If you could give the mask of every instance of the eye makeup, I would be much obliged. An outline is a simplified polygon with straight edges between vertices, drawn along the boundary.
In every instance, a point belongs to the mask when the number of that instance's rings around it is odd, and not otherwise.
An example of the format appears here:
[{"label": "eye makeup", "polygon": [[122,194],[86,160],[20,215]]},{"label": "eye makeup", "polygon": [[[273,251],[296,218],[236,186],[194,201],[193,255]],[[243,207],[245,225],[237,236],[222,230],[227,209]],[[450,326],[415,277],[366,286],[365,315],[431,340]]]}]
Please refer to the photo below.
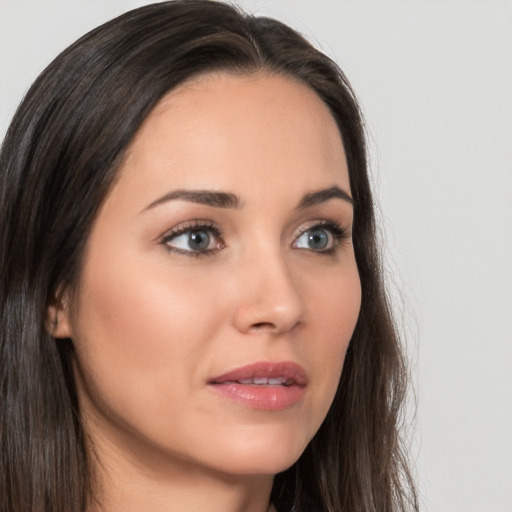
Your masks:
[{"label": "eye makeup", "polygon": [[222,234],[220,230],[215,224],[210,221],[196,219],[182,223],[168,232],[161,238],[160,243],[170,252],[195,257],[212,255],[217,251],[222,250],[226,246],[222,238]]},{"label": "eye makeup", "polygon": [[[213,221],[195,219],[180,224],[163,235],[159,242],[167,251],[193,257],[210,256],[227,247],[222,231]],[[339,224],[331,220],[322,219],[309,222],[299,228],[293,236],[292,248],[324,255],[334,255],[342,243],[351,237],[350,231]]]},{"label": "eye makeup", "polygon": [[[299,232],[295,239],[293,247],[300,250],[307,250],[316,253],[327,255],[331,255],[335,254],[341,243],[351,237],[350,231],[343,227],[337,223],[330,220],[317,220],[304,227],[301,227]],[[306,242],[307,247],[300,247],[299,242],[302,238],[302,243]]]}]

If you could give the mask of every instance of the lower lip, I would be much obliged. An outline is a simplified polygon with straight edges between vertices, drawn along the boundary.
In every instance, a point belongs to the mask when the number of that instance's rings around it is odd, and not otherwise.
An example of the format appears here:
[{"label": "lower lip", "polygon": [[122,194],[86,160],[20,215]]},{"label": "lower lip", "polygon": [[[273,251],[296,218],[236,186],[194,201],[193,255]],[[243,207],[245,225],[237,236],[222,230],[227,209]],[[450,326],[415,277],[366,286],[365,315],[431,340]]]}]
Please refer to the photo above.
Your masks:
[{"label": "lower lip", "polygon": [[307,388],[298,385],[284,386],[260,385],[242,384],[234,382],[221,383],[210,384],[211,388],[218,393],[234,401],[250,408],[271,411],[282,410],[291,407],[301,401]]}]

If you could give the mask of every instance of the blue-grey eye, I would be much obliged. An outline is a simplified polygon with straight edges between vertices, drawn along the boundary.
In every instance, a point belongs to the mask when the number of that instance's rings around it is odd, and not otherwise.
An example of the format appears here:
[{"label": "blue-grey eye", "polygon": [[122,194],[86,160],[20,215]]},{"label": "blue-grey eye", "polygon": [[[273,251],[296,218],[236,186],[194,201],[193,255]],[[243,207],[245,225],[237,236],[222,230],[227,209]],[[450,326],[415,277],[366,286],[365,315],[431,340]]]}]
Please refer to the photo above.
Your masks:
[{"label": "blue-grey eye", "polygon": [[333,245],[333,236],[331,232],[323,228],[315,228],[306,231],[300,235],[294,245],[294,247],[302,249],[307,249],[315,251],[322,251],[330,249]]},{"label": "blue-grey eye", "polygon": [[191,250],[203,250],[208,248],[210,243],[210,235],[205,231],[196,231],[190,233],[188,239],[188,244]]},{"label": "blue-grey eye", "polygon": [[167,241],[168,246],[184,251],[203,251],[211,248],[212,238],[206,230],[192,230],[181,234]]}]

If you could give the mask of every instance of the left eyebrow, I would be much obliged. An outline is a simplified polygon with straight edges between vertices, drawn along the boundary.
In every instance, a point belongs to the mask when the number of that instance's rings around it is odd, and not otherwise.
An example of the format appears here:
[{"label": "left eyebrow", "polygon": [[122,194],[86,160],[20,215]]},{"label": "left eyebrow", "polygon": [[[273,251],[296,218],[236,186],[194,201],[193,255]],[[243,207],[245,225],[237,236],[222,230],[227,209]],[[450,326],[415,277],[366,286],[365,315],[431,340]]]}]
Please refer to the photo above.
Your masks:
[{"label": "left eyebrow", "polygon": [[352,198],[346,191],[341,188],[337,186],[332,186],[332,187],[312,192],[305,195],[302,199],[298,206],[298,209],[304,209],[327,201],[334,198],[342,199],[351,205],[353,205],[354,202]]}]

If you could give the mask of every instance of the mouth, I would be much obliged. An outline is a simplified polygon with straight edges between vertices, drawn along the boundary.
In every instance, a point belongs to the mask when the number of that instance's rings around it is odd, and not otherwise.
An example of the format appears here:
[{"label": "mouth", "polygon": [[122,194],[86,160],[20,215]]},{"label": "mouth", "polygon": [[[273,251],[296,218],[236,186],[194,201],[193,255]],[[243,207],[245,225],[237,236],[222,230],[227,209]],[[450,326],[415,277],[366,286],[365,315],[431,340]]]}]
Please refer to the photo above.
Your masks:
[{"label": "mouth", "polygon": [[301,401],[306,391],[308,381],[306,371],[299,365],[292,362],[282,362],[276,363],[264,361],[241,367],[208,380],[208,386],[220,395],[241,405],[246,407],[263,410],[279,410],[289,408]]}]

